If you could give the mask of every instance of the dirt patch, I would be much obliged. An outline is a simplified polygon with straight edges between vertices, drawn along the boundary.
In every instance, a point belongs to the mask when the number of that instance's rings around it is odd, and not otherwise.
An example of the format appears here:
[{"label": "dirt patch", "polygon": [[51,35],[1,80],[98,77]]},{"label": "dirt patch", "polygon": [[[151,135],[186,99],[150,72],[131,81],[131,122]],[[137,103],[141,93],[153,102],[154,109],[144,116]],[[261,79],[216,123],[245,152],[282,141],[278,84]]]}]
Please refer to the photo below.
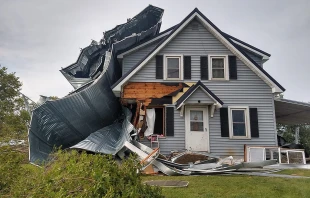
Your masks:
[{"label": "dirt patch", "polygon": [[203,155],[199,154],[187,153],[189,154],[185,154],[174,161],[176,162],[174,163],[184,164],[188,164],[189,162],[193,162],[193,163],[197,161],[201,161],[208,160],[208,156]]}]

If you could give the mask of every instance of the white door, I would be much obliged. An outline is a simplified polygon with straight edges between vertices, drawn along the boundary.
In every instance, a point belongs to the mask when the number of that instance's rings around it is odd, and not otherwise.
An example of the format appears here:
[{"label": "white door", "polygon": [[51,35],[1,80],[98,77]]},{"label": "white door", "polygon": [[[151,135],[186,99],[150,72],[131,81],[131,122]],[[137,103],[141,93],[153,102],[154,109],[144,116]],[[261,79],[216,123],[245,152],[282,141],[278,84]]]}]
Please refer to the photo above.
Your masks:
[{"label": "white door", "polygon": [[194,151],[208,151],[209,153],[209,134],[208,113],[208,108],[207,106],[205,107],[186,107],[186,112],[185,116],[186,128],[185,135],[186,149]]}]

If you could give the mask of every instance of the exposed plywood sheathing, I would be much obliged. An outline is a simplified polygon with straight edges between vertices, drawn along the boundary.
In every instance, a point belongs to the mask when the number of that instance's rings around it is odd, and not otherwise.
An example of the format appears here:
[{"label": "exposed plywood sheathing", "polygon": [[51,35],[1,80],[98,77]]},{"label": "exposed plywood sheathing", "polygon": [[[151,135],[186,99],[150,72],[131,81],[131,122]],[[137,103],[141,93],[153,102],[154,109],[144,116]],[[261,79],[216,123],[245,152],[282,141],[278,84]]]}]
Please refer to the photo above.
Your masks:
[{"label": "exposed plywood sheathing", "polygon": [[167,83],[155,83],[151,82],[147,83],[139,82],[131,82],[124,86],[123,91],[122,98],[125,99],[136,99],[143,100],[153,98],[161,98],[170,94],[184,87],[184,83],[175,83],[171,84]]}]

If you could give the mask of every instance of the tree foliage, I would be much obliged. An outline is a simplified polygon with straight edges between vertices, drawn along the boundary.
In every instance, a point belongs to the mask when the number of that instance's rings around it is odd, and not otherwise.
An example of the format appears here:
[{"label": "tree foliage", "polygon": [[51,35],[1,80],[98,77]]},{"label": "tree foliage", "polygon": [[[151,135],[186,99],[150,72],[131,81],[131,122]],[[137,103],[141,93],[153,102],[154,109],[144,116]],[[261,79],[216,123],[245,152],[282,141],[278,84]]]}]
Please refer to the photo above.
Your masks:
[{"label": "tree foliage", "polygon": [[14,138],[17,139],[24,138],[27,133],[27,126],[30,120],[30,114],[25,110],[23,98],[20,96],[20,92],[22,84],[17,76],[13,73],[8,73],[7,68],[0,65],[0,139],[5,140]]},{"label": "tree foliage", "polygon": [[310,152],[310,125],[305,124],[299,125],[284,125],[278,124],[277,126],[278,134],[284,138],[288,143],[294,143],[295,141],[295,133],[296,127],[299,127],[299,142],[305,149],[309,154]]},{"label": "tree foliage", "polygon": [[[41,168],[30,165],[25,166],[15,154],[13,148],[10,153],[4,154],[0,151],[0,170],[4,173],[9,171],[13,173],[8,177],[16,180],[6,180],[7,175],[1,175],[0,182],[7,183],[6,188],[0,189],[0,196],[17,197],[47,197],[119,197],[131,197],[135,198],[144,197],[162,197],[160,188],[151,187],[143,184],[140,176],[137,172],[140,166],[135,157],[131,156],[127,159],[119,163],[110,156],[97,154],[78,153],[77,151],[65,151],[59,150],[51,156],[51,161]],[[5,158],[14,158],[10,162],[6,162]]]}]

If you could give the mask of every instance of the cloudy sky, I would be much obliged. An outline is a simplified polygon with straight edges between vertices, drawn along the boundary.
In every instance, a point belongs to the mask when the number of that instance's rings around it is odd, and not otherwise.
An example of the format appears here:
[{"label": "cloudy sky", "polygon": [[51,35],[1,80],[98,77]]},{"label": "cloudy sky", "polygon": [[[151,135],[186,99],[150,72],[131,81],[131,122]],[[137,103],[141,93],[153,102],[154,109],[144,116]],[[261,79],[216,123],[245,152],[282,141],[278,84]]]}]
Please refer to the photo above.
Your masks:
[{"label": "cloudy sky", "polygon": [[138,13],[149,4],[160,7],[165,10],[163,18],[162,31],[178,23],[196,7],[223,31],[255,46],[271,54],[271,59],[263,66],[272,76],[286,88],[285,98],[308,102],[310,101],[310,65],[309,61],[310,51],[310,0],[283,1],[273,0],[227,0],[215,1],[203,0],[199,1],[189,0],[169,1],[165,0],[157,1],[133,0],[127,1],[99,0],[95,1],[69,0],[55,0],[51,1],[33,0],[24,1],[20,0],[0,0],[0,64],[9,68],[9,72],[16,72],[23,83],[23,93],[36,100],[42,95],[53,95],[61,97],[73,89],[59,71],[60,67],[65,67],[76,61],[81,48],[88,46],[92,39],[101,40],[102,32],[111,29],[118,24],[126,22],[126,18],[131,18]]}]

